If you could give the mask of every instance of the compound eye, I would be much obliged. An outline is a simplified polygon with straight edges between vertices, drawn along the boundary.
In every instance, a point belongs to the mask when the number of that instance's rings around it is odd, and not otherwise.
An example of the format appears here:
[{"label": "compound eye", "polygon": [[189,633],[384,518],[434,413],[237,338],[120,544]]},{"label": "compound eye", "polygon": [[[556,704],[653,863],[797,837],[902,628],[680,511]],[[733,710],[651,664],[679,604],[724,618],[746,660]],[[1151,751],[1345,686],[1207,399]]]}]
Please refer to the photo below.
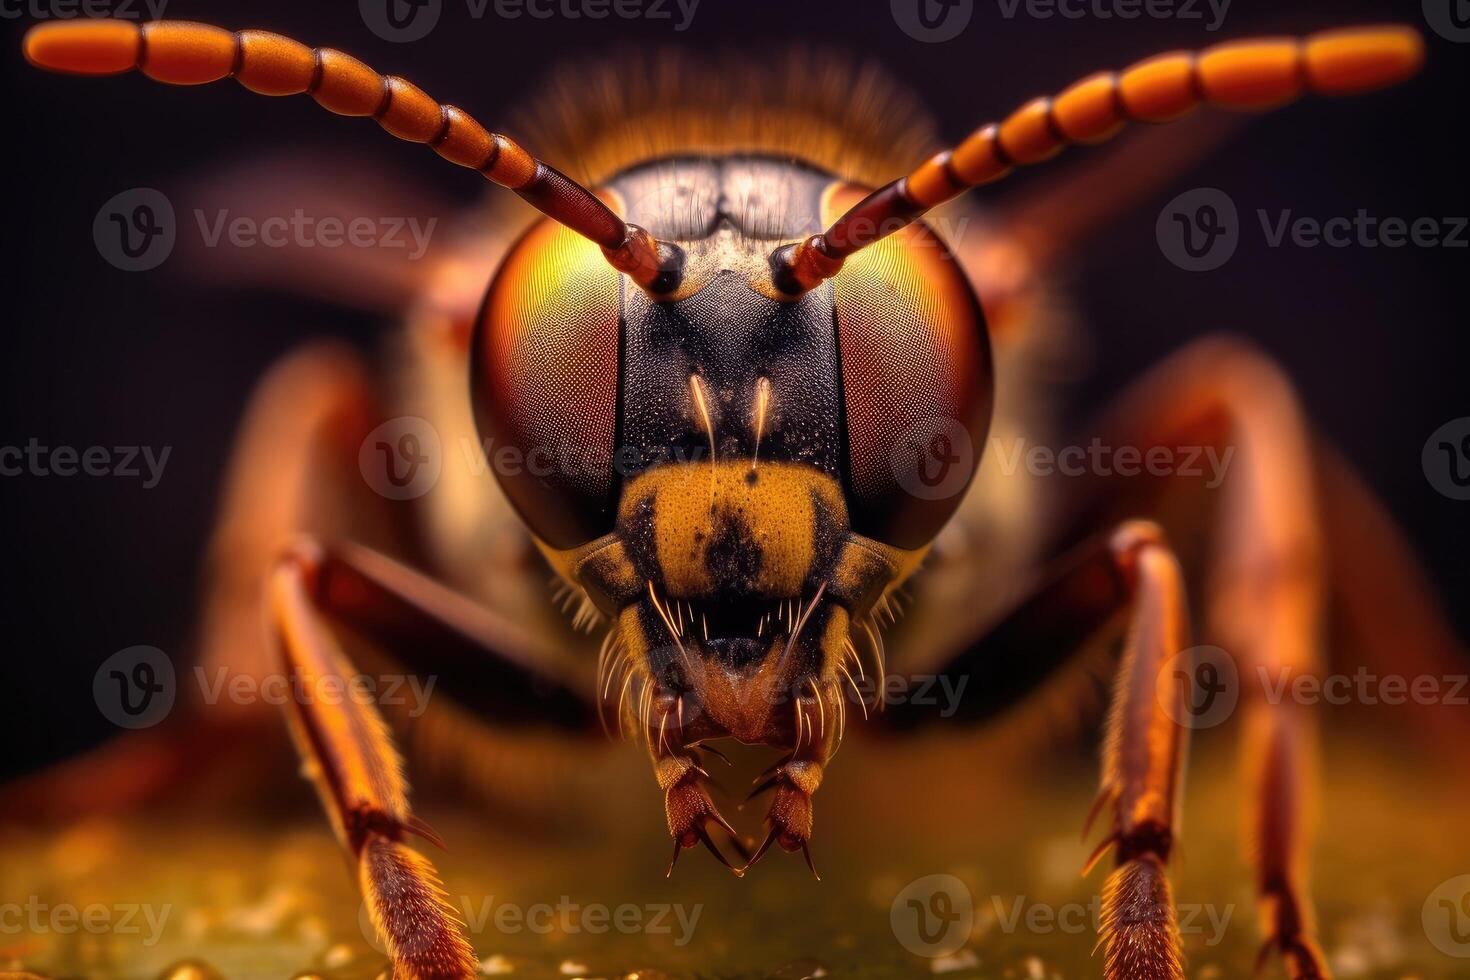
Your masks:
[{"label": "compound eye", "polygon": [[512,248],[491,286],[471,348],[471,386],[476,420],[489,466],[515,510],[535,535],[553,548],[566,549],[591,541],[613,529],[613,460],[618,382],[619,278],[594,243],[551,221],[540,221]]},{"label": "compound eye", "polygon": [[991,359],[983,316],[974,293],[952,253],[930,229],[916,223],[849,257],[833,284],[847,425],[849,488],[853,530],[896,547],[914,549],[930,542],[958,507],[978,465],[990,419],[993,382]]}]

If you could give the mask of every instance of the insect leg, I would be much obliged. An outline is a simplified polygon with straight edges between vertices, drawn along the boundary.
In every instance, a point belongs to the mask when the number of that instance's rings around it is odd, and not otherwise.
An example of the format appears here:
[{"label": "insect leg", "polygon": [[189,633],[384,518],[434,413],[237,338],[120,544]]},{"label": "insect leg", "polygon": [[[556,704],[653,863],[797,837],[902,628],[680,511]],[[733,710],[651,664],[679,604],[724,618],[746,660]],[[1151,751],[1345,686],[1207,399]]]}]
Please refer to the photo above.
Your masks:
[{"label": "insect leg", "polygon": [[[1116,866],[1104,886],[1101,924],[1108,980],[1182,980],[1180,943],[1167,869],[1174,838],[1176,802],[1187,750],[1187,730],[1156,684],[1171,659],[1190,645],[1187,606],[1182,571],[1157,524],[1132,520],[1106,536],[1086,542],[1060,560],[1053,571],[1001,621],[943,671],[974,676],[988,664],[1023,661],[1038,653],[1047,666],[1074,655],[1098,641],[1125,636],[1106,732],[1098,813],[1105,806],[1112,814],[1112,829],[1099,856],[1109,847],[1116,847]],[[878,718],[901,727],[917,724],[925,714],[907,702],[889,706]],[[977,721],[983,710],[960,701],[951,718]],[[1183,697],[1166,686],[1165,695]]]},{"label": "insect leg", "polygon": [[[1327,976],[1324,959],[1314,939],[1315,923],[1307,888],[1306,846],[1311,834],[1317,768],[1314,712],[1291,698],[1268,698],[1262,679],[1321,675],[1326,596],[1323,547],[1309,428],[1287,377],[1269,360],[1240,341],[1211,339],[1196,343],[1159,367],[1127,394],[1100,426],[1104,445],[1151,447],[1200,446],[1234,454],[1212,477],[1165,479],[1130,488],[1112,486],[1110,496],[1099,492],[1087,507],[1093,521],[1117,508],[1136,511],[1142,495],[1152,493],[1159,512],[1198,511],[1212,503],[1213,521],[1179,519],[1181,526],[1214,527],[1205,622],[1211,641],[1225,649],[1239,674],[1249,858],[1255,870],[1265,951],[1278,950],[1293,978]],[[1181,494],[1180,486],[1193,486],[1193,494]]]},{"label": "insect leg", "polygon": [[1183,980],[1179,933],[1167,868],[1174,837],[1178,785],[1182,779],[1188,732],[1158,694],[1157,679],[1170,660],[1189,646],[1188,612],[1182,570],[1155,526],[1130,523],[1119,530],[1110,543],[1111,554],[1133,600],[1128,632],[1106,730],[1100,800],[1110,802],[1115,814],[1111,838],[1116,848],[1116,865],[1103,890],[1101,938],[1106,947],[1105,976],[1111,980]]},{"label": "insect leg", "polygon": [[349,542],[323,544],[308,538],[289,549],[284,563],[303,565],[311,571],[313,607],[378,646],[409,671],[437,678],[445,695],[484,713],[491,722],[550,724],[562,730],[590,735],[599,730],[595,707],[595,681],[589,666],[561,653],[515,623],[420,572],[371,549]]},{"label": "insect leg", "polygon": [[[1436,677],[1463,673],[1462,649],[1431,600],[1429,590],[1386,515],[1332,450],[1319,448],[1286,377],[1268,358],[1237,339],[1199,341],[1156,369],[1130,392],[1099,426],[1102,445],[1153,448],[1203,447],[1230,461],[1206,479],[1100,477],[1081,500],[1074,527],[1094,526],[1121,513],[1158,512],[1189,533],[1177,536],[1183,544],[1202,543],[1201,528],[1213,528],[1206,628],[1210,637],[1228,652],[1241,680],[1249,860],[1255,869],[1266,952],[1278,951],[1292,977],[1326,976],[1307,892],[1307,852],[1315,816],[1316,736],[1311,705],[1268,693],[1274,686],[1290,692],[1293,678],[1321,678],[1329,590],[1340,599],[1349,638],[1362,642],[1370,663],[1392,664],[1392,671]],[[1463,742],[1464,712],[1448,706],[1418,706],[1408,719],[1457,736],[1446,744]]]},{"label": "insect leg", "polygon": [[[402,761],[375,706],[351,697],[331,698],[302,693],[286,702],[288,725],[340,842],[354,861],[371,919],[395,965],[395,974],[411,977],[473,977],[477,961],[430,862],[403,844],[403,836],[420,825],[409,808]],[[346,689],[355,672],[319,612],[320,559],[301,547],[279,564],[269,583],[270,622],[287,671],[299,693]]]},{"label": "insect leg", "polygon": [[[1465,711],[1470,692],[1464,684],[1470,652],[1451,626],[1443,602],[1397,524],[1352,466],[1329,447],[1318,452],[1318,480],[1323,489],[1321,500],[1324,536],[1331,544],[1327,554],[1329,582],[1343,637],[1340,646],[1334,634],[1334,650],[1341,650],[1349,662],[1365,662],[1387,673],[1445,680],[1437,699],[1416,699],[1408,719],[1422,728],[1427,752],[1445,756],[1447,764],[1458,770],[1465,764],[1459,748],[1470,743],[1470,714]],[[1446,780],[1453,787],[1461,780]]]},{"label": "insect leg", "polygon": [[[1210,637],[1232,656],[1240,673],[1250,837],[1246,851],[1256,873],[1266,951],[1279,950],[1292,977],[1326,976],[1326,968],[1315,941],[1305,859],[1315,817],[1316,735],[1312,707],[1289,696],[1268,696],[1268,688],[1305,677],[1321,678],[1326,669],[1321,643],[1327,631],[1329,598],[1340,614],[1343,644],[1334,632],[1334,652],[1359,655],[1370,666],[1402,676],[1442,678],[1465,674],[1465,650],[1434,601],[1432,589],[1388,516],[1348,465],[1312,431],[1286,376],[1268,357],[1239,340],[1213,337],[1193,344],[1150,373],[1101,425],[1104,444],[1137,447],[1196,445],[1235,453],[1217,480],[1193,481],[1194,494],[1180,492],[1187,482],[1169,476],[1140,488],[1099,487],[1089,500],[1084,525],[1122,510],[1137,512],[1145,492],[1158,499],[1155,509],[1176,513],[1181,527],[1209,527],[1199,512],[1212,503],[1215,527],[1206,624]],[[1462,702],[1392,709],[1433,738],[1429,748],[1463,744],[1468,729]],[[1371,714],[1372,705],[1357,705],[1355,710]]]},{"label": "insect leg", "polygon": [[476,960],[429,861],[403,843],[408,833],[438,840],[410,810],[401,759],[371,694],[377,689],[351,665],[327,620],[339,622],[410,657],[416,669],[470,681],[478,674],[507,714],[519,713],[591,731],[593,716],[590,695],[533,662],[539,651],[509,623],[444,587],[373,551],[346,543],[328,547],[306,538],[289,549],[269,577],[267,603],[272,636],[291,684],[285,708],[288,725],[340,842],[357,864],[360,884],[372,919],[401,977],[473,977]]}]

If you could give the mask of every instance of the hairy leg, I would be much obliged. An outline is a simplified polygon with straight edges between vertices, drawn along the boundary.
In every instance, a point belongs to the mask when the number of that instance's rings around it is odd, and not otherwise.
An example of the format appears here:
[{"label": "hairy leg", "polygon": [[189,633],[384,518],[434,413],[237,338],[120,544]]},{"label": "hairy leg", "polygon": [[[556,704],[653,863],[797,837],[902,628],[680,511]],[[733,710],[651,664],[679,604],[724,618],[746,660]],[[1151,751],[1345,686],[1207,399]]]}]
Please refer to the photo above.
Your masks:
[{"label": "hairy leg", "polygon": [[1222,337],[1194,343],[1149,373],[1108,414],[1099,428],[1104,446],[1215,449],[1222,468],[1215,488],[1208,478],[1105,479],[1084,508],[1094,521],[1114,512],[1156,511],[1178,538],[1208,550],[1210,573],[1206,586],[1206,633],[1231,656],[1239,674],[1248,857],[1254,867],[1265,948],[1279,950],[1293,979],[1327,976],[1326,964],[1314,938],[1314,920],[1307,888],[1306,855],[1313,824],[1317,770],[1315,721],[1309,709],[1289,698],[1268,698],[1264,679],[1319,674],[1323,668],[1326,590],[1319,496],[1313,465],[1312,434],[1288,380],[1268,359],[1244,343]]},{"label": "hairy leg", "polygon": [[[1111,826],[1098,857],[1114,848],[1117,862],[1104,887],[1102,930],[1107,980],[1183,980],[1182,952],[1167,868],[1175,840],[1177,803],[1187,750],[1188,728],[1180,723],[1182,691],[1170,687],[1161,697],[1156,679],[1190,643],[1186,595],[1182,571],[1158,526],[1133,520],[1065,555],[1013,609],[942,671],[972,676],[999,663],[1020,664],[1040,656],[1073,656],[1095,644],[1123,639],[1104,742],[1100,791],[1093,816],[1106,812]],[[903,703],[890,706],[879,718],[889,725],[908,727],[933,715],[929,708]],[[989,714],[988,698],[954,705],[953,722],[975,722]]]},{"label": "hairy leg", "polygon": [[[431,863],[402,842],[408,832],[433,837],[410,811],[402,762],[383,721],[373,706],[353,698],[303,697],[290,698],[285,709],[292,734],[337,836],[356,868],[370,917],[395,966],[395,975],[407,978],[469,978],[476,973],[476,960]],[[300,547],[286,557],[271,578],[269,589],[270,621],[285,669],[303,691],[322,692],[331,684],[344,691],[355,672],[317,610],[321,561],[308,547]]]},{"label": "hairy leg", "polygon": [[431,863],[403,842],[408,833],[439,841],[410,810],[402,761],[375,703],[351,694],[356,673],[329,622],[338,622],[404,655],[413,670],[463,682],[455,687],[472,693],[471,680],[480,678],[481,708],[505,720],[551,720],[572,731],[590,732],[595,728],[591,692],[556,671],[555,662],[513,624],[427,578],[373,551],[350,545],[325,546],[305,538],[288,549],[270,576],[267,597],[272,640],[291,683],[285,711],[291,734],[336,835],[353,862],[374,925],[403,979],[474,977],[477,963]]}]

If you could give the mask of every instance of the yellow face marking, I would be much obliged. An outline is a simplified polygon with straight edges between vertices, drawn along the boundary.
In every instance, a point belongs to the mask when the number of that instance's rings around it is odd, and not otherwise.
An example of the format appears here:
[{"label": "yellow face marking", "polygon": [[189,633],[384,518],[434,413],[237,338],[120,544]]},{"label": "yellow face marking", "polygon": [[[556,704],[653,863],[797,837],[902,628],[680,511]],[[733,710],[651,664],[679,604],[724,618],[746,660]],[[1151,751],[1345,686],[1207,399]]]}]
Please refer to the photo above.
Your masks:
[{"label": "yellow face marking", "polygon": [[717,463],[711,466],[712,495],[707,493],[702,471],[693,464],[678,464],[655,468],[636,477],[624,491],[620,518],[629,523],[646,500],[652,502],[655,553],[669,596],[689,598],[708,596],[715,591],[707,560],[711,546],[718,546],[720,529],[736,525],[748,537],[753,556],[760,557],[753,584],[760,594],[776,597],[800,595],[816,557],[815,530],[818,502],[834,520],[846,525],[846,508],[839,484],[832,477],[805,465],[772,462],[760,470],[756,479],[743,460]]}]

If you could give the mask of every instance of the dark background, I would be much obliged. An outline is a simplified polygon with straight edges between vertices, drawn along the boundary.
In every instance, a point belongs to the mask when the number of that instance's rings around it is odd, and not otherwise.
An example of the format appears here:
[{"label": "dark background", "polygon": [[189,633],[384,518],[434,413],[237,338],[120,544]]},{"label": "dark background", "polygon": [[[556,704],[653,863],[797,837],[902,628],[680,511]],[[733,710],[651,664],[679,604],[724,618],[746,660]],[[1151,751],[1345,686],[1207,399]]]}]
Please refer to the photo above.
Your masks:
[{"label": "dark background", "polygon": [[[198,570],[234,428],[253,383],[271,362],[307,336],[335,334],[367,347],[387,321],[292,297],[204,287],[167,265],[151,273],[123,273],[102,260],[92,242],[92,219],[105,199],[134,186],[180,189],[193,179],[295,146],[331,147],[344,159],[417,175],[426,187],[470,203],[484,185],[424,150],[392,141],[369,122],[333,118],[305,99],[267,100],[227,83],[202,92],[166,88],[138,77],[91,81],[44,75],[25,66],[18,47],[28,16],[1,20],[0,71],[5,87],[9,208],[1,241],[7,313],[0,367],[0,444],[173,446],[163,482],[146,491],[137,479],[0,477],[0,550],[5,566],[3,668],[9,694],[0,716],[0,775],[33,767],[105,738],[110,729],[90,699],[92,672],[112,652],[139,643],[185,652],[198,599]],[[1467,507],[1437,494],[1421,472],[1420,448],[1441,423],[1470,414],[1464,298],[1470,253],[1462,249],[1271,249],[1248,233],[1233,261],[1210,275],[1185,274],[1168,263],[1155,244],[1154,221],[1165,201],[1194,186],[1224,187],[1242,205],[1326,218],[1365,209],[1379,218],[1470,215],[1460,135],[1470,83],[1470,49],[1427,33],[1430,57],[1425,74],[1397,90],[1345,101],[1314,100],[1260,119],[1235,141],[1113,226],[1074,266],[1076,295],[1096,336],[1094,372],[1078,391],[1081,412],[1190,337],[1226,328],[1250,336],[1279,359],[1298,382],[1313,420],[1349,455],[1403,523],[1446,599],[1462,595],[1469,581]],[[1424,26],[1419,3],[1343,0],[1313,5],[1234,0],[1222,32],[1208,34],[1198,21],[1002,18],[996,0],[978,0],[970,28],[947,44],[919,43],[897,29],[887,0],[767,3],[750,0],[702,0],[689,31],[675,35],[668,21],[470,18],[463,0],[447,0],[439,26],[424,41],[398,46],[371,34],[353,2],[171,0],[166,16],[273,30],[352,52],[382,71],[402,74],[496,127],[554,61],[597,53],[611,44],[753,50],[800,38],[878,60],[930,103],[947,140],[1100,67],[1121,67],[1161,49],[1204,46],[1223,38],[1389,19]],[[999,200],[1026,180],[1018,177],[986,193]],[[1452,609],[1464,633],[1470,612]]]}]

